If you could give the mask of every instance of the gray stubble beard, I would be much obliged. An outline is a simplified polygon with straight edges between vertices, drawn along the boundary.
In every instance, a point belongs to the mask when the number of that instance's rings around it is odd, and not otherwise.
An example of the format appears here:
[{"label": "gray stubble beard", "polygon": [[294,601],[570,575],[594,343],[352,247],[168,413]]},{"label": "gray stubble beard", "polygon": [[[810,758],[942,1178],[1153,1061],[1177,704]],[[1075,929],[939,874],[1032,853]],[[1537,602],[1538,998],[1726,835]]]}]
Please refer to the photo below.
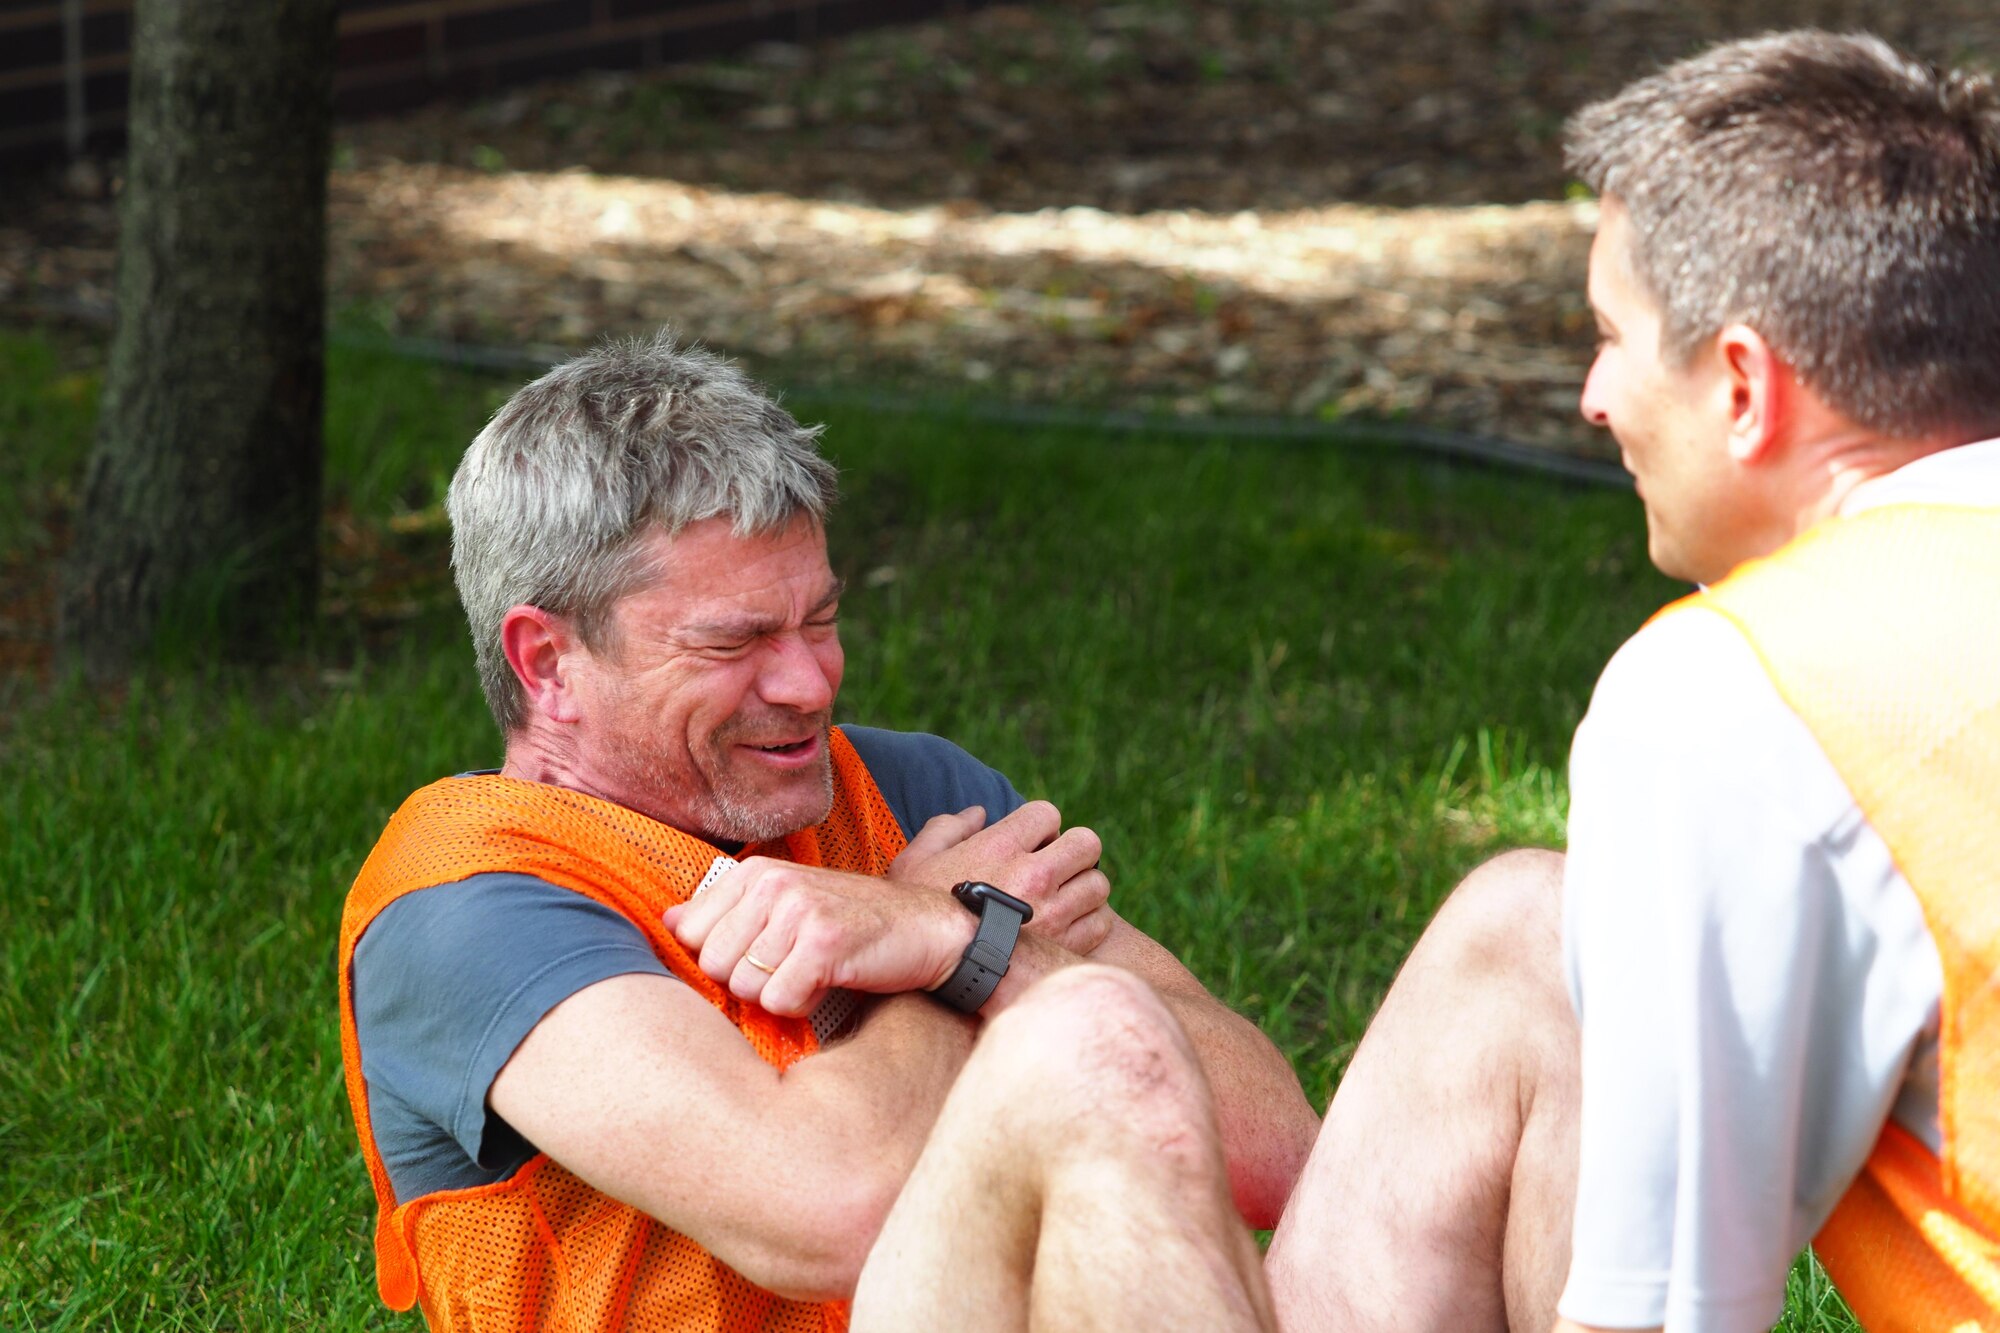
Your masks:
[{"label": "gray stubble beard", "polygon": [[[707,791],[697,796],[654,748],[637,745],[625,747],[623,754],[627,789],[661,794],[665,798],[644,813],[703,840],[748,845],[772,841],[824,821],[831,812],[834,794],[830,744],[830,725],[823,724],[820,733],[821,750],[817,769],[821,798],[813,812],[802,818],[788,810],[768,810],[755,794],[729,782],[730,771],[726,762],[718,765],[724,780],[707,784]],[[694,806],[671,818],[665,806],[691,801]],[[702,771],[689,757],[689,766],[699,775]]]}]

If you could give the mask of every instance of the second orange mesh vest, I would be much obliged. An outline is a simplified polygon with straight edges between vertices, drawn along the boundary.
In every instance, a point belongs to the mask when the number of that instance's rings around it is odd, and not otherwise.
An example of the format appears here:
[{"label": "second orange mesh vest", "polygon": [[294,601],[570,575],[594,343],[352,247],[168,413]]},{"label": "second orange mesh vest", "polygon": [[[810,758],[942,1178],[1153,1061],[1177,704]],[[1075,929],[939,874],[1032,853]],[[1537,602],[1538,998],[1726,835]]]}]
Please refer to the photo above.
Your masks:
[{"label": "second orange mesh vest", "polygon": [[1785,701],[1807,725],[1917,894],[1943,962],[1941,1073],[1942,1161],[1894,1122],[1814,1244],[1836,1285],[1870,1333],[2000,1333],[2000,958],[2000,510],[1897,504],[1823,524],[1767,559],[1746,565],[1712,588],[1675,605],[1721,613],[1747,637]]},{"label": "second orange mesh vest", "polygon": [[[663,963],[732,1021],[765,1061],[781,1069],[818,1048],[808,1019],[779,1018],[741,1003],[709,979],[660,922],[666,907],[684,900],[718,853],[716,847],[624,808],[568,789],[498,777],[449,778],[414,793],[392,818],[352,888],[343,917],[339,953],[342,1046],[350,1101],[378,1204],[375,1240],[380,1295],[396,1310],[419,1302],[434,1333],[632,1330],[644,1333],[839,1333],[847,1327],[846,1305],[790,1302],[747,1282],[691,1240],[595,1190],[542,1155],[507,1180],[479,1188],[436,1193],[397,1205],[371,1131],[349,983],[354,945],[377,913],[405,893],[491,871],[526,873],[594,898],[634,921]],[[879,876],[906,843],[899,825],[852,746],[837,729],[830,733],[836,800],[825,822],[749,852]]]}]

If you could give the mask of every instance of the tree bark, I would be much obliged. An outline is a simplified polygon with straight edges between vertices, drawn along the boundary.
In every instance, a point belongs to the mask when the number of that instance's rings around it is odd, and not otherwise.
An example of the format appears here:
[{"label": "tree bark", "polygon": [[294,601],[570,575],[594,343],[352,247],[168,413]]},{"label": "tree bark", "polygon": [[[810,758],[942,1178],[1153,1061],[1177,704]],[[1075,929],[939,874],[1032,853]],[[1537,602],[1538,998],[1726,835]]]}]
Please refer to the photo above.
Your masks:
[{"label": "tree bark", "polygon": [[119,314],[92,452],[62,583],[58,639],[64,655],[95,676],[117,674],[164,643],[204,659],[253,659],[273,654],[312,614],[317,588],[323,442],[326,194],[336,0],[138,0],[135,23],[127,169],[121,212],[117,290]]}]

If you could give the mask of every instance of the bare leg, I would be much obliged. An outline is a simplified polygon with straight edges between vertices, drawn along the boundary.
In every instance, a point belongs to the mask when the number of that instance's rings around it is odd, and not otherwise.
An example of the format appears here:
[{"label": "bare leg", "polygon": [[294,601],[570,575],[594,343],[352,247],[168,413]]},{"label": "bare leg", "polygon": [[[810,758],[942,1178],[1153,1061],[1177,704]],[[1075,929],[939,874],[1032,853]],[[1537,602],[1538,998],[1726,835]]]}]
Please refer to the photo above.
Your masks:
[{"label": "bare leg", "polygon": [[1577,1155],[1578,1038],[1560,967],[1561,857],[1547,852],[1516,852],[1486,863],[1452,893],[1404,966],[1345,1074],[1269,1251],[1267,1271],[1283,1326],[1292,1333],[1388,1329],[1550,1329],[1567,1268]]},{"label": "bare leg", "polygon": [[919,1329],[1117,1331],[1136,1329],[1214,1333],[1275,1329],[1255,1243],[1238,1219],[1227,1183],[1212,1097],[1191,1046],[1166,1007],[1144,982],[1121,970],[1081,965],[1046,978],[988,1026],[946,1102],[933,1133],[864,1267],[853,1309],[854,1333]]}]

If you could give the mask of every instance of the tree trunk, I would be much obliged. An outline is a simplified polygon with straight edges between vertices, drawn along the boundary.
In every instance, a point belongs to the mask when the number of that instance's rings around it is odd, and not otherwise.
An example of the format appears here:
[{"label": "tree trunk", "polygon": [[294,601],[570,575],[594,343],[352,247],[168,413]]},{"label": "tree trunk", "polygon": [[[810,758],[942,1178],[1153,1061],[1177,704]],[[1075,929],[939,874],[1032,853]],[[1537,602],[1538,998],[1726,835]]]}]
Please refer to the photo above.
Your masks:
[{"label": "tree trunk", "polygon": [[121,215],[117,288],[119,319],[61,597],[59,643],[67,659],[100,676],[122,671],[161,645],[206,659],[267,657],[312,614],[317,589],[324,383],[325,231],[335,0],[138,0],[134,38],[128,160]]}]

